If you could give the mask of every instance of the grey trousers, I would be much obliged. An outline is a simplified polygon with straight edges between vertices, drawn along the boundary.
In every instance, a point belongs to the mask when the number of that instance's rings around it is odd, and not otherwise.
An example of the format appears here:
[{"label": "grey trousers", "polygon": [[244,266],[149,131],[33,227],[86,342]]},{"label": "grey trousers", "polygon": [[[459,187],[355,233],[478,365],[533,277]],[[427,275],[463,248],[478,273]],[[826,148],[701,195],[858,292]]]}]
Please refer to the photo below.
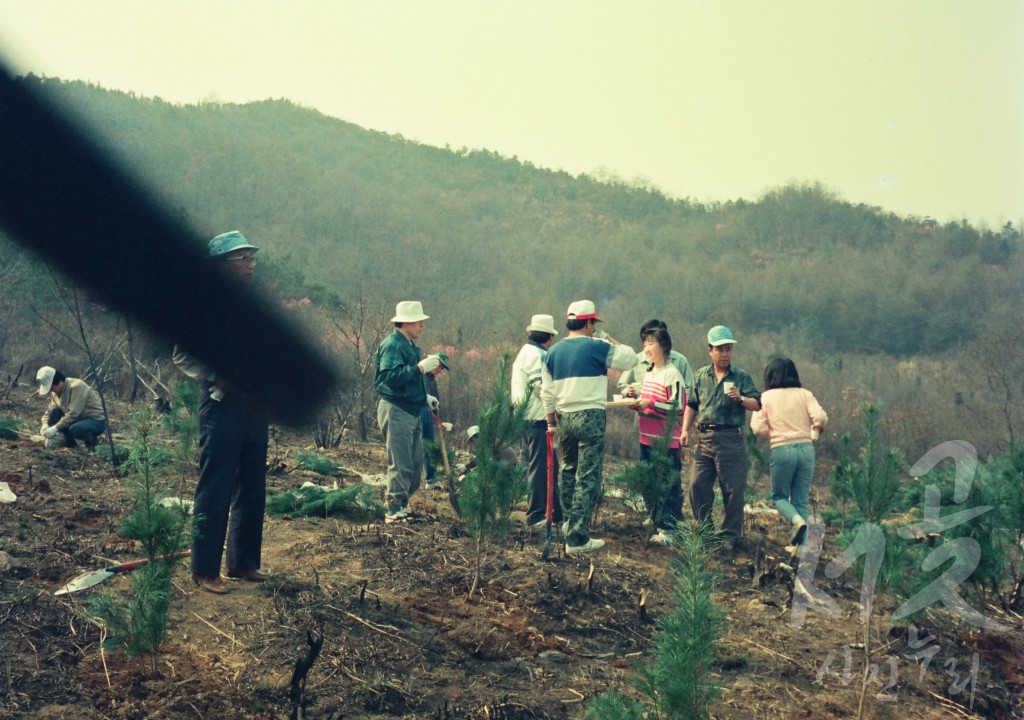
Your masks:
[{"label": "grey trousers", "polygon": [[714,483],[717,479],[722,492],[725,515],[721,530],[721,537],[727,542],[734,542],[742,536],[744,512],[744,496],[747,471],[747,461],[741,427],[715,430],[698,431],[689,489],[690,498],[694,516],[701,523],[710,517],[714,501]]},{"label": "grey trousers", "polygon": [[410,496],[419,488],[423,471],[424,456],[419,416],[410,414],[382,398],[378,403],[377,414],[378,425],[385,441],[388,464],[388,483],[385,497],[389,513],[395,512],[408,505]]}]

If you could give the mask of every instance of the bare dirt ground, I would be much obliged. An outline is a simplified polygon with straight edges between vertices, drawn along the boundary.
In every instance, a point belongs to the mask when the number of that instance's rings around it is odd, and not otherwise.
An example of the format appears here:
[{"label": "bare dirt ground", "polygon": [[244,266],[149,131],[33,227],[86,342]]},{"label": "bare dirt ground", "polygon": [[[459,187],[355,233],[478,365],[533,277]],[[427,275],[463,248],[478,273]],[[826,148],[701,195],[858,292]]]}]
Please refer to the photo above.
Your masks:
[{"label": "bare dirt ground", "polygon": [[[411,504],[420,517],[401,525],[330,518],[266,519],[263,569],[274,577],[266,585],[236,584],[226,597],[201,593],[191,582],[184,562],[176,574],[170,632],[153,678],[146,661],[99,649],[100,630],[86,618],[90,594],[126,590],[123,575],[78,594],[54,596],[52,592],[78,573],[139,557],[139,550],[117,533],[131,493],[103,460],[82,450],[47,451],[28,440],[0,441],[0,478],[19,496],[14,504],[0,505],[0,548],[10,560],[0,574],[0,718],[181,718],[581,718],[591,696],[613,688],[634,696],[638,669],[652,661],[656,623],[673,610],[671,549],[650,545],[640,517],[617,500],[605,501],[592,532],[610,541],[607,550],[584,559],[567,558],[558,544],[550,562],[540,561],[544,533],[520,530],[487,551],[482,592],[467,598],[473,575],[473,541],[463,535],[444,494],[421,490]],[[720,575],[715,601],[727,615],[713,676],[722,693],[710,712],[713,718],[856,718],[864,679],[863,627],[858,621],[859,578],[815,579],[843,610],[839,621],[811,611],[801,627],[791,623],[789,576],[777,568],[787,533],[777,515],[750,515],[747,548],[737,557],[718,555],[710,568]],[[931,661],[915,660],[907,630],[881,622],[881,643],[868,669],[865,718],[1024,718],[1024,636],[1021,617],[990,606],[985,611],[1014,628],[1012,632],[983,634],[930,613],[918,621],[918,638],[933,634]],[[324,454],[355,473],[379,474],[385,467],[381,445],[351,443]],[[272,451],[284,459],[285,472],[269,477],[270,492],[282,492],[315,477],[303,471],[286,471],[294,451],[310,446],[310,438],[284,434]],[[302,715],[288,696],[295,662],[307,654],[307,637],[323,638],[323,650],[307,676]],[[0,417],[36,417],[40,410],[22,401],[0,404]],[[828,537],[823,564],[834,551],[834,537]],[[886,598],[877,598],[880,618],[887,617]]]}]

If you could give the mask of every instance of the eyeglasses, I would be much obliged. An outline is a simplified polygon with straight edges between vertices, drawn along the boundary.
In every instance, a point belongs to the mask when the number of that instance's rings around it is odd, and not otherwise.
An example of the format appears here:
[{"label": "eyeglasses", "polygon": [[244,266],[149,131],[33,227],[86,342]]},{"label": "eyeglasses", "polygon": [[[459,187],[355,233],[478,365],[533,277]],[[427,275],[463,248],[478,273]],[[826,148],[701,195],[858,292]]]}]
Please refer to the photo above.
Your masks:
[{"label": "eyeglasses", "polygon": [[257,262],[257,258],[252,255],[238,255],[236,256],[229,256],[223,259],[228,262],[242,262],[254,264]]}]

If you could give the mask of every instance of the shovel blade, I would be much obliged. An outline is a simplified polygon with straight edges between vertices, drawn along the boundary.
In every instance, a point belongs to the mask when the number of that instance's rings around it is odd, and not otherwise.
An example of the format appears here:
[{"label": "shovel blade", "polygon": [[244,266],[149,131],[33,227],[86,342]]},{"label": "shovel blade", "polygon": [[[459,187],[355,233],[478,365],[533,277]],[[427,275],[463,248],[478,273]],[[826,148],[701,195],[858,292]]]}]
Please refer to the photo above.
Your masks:
[{"label": "shovel blade", "polygon": [[80,591],[101,583],[115,574],[107,570],[95,570],[76,577],[54,593],[54,595],[61,595]]}]

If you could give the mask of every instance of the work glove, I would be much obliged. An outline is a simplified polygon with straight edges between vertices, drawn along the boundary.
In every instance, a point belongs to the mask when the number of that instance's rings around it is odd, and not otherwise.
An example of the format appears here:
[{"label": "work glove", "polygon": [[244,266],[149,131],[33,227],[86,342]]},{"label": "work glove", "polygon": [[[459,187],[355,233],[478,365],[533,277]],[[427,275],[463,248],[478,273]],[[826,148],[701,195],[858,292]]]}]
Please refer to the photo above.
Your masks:
[{"label": "work glove", "polygon": [[426,374],[436,369],[440,364],[440,359],[435,355],[429,355],[417,363],[421,373]]},{"label": "work glove", "polygon": [[42,435],[48,439],[53,438],[58,434],[58,429],[56,425],[50,426],[43,430]]},{"label": "work glove", "polygon": [[439,411],[439,400],[435,397],[428,394],[427,397],[427,405],[431,412],[436,413]]},{"label": "work glove", "polygon": [[48,423],[44,421],[41,425],[39,433],[41,435],[46,432],[47,428],[48,429],[49,425]]}]

